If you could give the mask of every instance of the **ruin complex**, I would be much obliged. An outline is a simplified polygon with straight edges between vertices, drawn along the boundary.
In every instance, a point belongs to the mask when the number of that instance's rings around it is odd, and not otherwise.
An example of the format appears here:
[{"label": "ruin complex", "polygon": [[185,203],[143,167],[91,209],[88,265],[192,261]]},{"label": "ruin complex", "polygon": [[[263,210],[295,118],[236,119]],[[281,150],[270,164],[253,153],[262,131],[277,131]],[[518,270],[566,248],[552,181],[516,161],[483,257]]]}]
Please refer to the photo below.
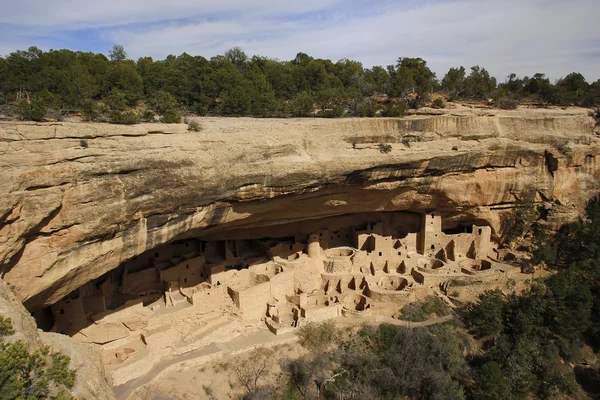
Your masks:
[{"label": "ruin complex", "polygon": [[[190,132],[185,124],[142,124],[131,126],[96,124],[0,122],[0,264],[2,277],[49,337],[58,336],[82,348],[96,348],[112,387],[122,387],[137,378],[145,379],[153,368],[210,350],[216,352],[233,339],[254,331],[280,340],[310,322],[336,319],[398,322],[402,307],[431,295],[450,302],[452,282],[476,283],[483,289],[525,279],[509,259],[515,256],[497,248],[503,233],[505,218],[523,198],[534,202],[547,226],[557,226],[580,216],[588,200],[598,194],[600,178],[598,126],[586,109],[567,109],[514,111],[455,109],[440,115],[415,115],[404,118],[289,119],[201,118],[202,131]],[[83,366],[91,357],[80,357]]]},{"label": "ruin complex", "polygon": [[[163,245],[133,258],[106,274],[85,284],[48,308],[35,313],[40,323],[50,330],[70,335],[77,340],[103,345],[105,363],[118,382],[121,368],[126,368],[128,380],[132,377],[130,365],[148,364],[161,349],[170,346],[194,345],[193,333],[180,337],[177,344],[165,332],[181,318],[197,318],[197,322],[216,316],[239,320],[248,326],[265,326],[274,334],[286,333],[310,322],[318,322],[342,316],[358,318],[373,315],[397,319],[404,305],[431,295],[443,296],[449,281],[495,281],[520,273],[520,269],[503,262],[491,239],[490,226],[465,226],[446,233],[442,228],[442,216],[436,211],[419,215],[399,212],[379,220],[368,220],[362,224],[321,229],[310,234],[279,238],[255,238],[216,240],[186,239]],[[406,227],[392,225],[403,220],[416,231],[406,233]]]}]

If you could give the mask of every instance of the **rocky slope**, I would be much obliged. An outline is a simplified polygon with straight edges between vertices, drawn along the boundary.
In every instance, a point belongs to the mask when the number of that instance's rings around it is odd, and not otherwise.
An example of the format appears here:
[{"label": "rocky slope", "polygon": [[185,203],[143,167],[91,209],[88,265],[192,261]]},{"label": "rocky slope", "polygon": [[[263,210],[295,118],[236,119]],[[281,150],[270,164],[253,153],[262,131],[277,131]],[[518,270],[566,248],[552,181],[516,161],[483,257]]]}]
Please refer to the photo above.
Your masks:
[{"label": "rocky slope", "polygon": [[[73,123],[40,124],[0,123],[0,260],[4,279],[16,286],[17,293],[31,311],[56,301],[76,288],[146,250],[178,238],[215,233],[225,230],[288,223],[306,219],[369,211],[424,210],[440,209],[451,221],[488,222],[497,234],[501,228],[500,214],[518,198],[532,192],[547,207],[549,220],[559,222],[574,217],[600,188],[599,171],[600,140],[594,133],[594,121],[583,108],[563,110],[471,111],[437,116],[414,116],[402,119],[297,119],[203,118],[201,132],[188,132],[185,125],[146,124],[133,126]],[[392,150],[386,153],[379,144],[389,144]]]},{"label": "rocky slope", "polygon": [[43,346],[49,346],[53,352],[59,352],[70,357],[69,369],[77,371],[77,373],[72,393],[76,398],[81,399],[107,400],[114,399],[112,389],[106,379],[104,367],[102,363],[99,346],[77,342],[66,336],[58,334],[38,331],[34,320],[5,282],[0,281],[0,315],[11,319],[12,326],[15,330],[15,334],[5,338],[9,342],[20,340],[26,343],[31,352]]}]

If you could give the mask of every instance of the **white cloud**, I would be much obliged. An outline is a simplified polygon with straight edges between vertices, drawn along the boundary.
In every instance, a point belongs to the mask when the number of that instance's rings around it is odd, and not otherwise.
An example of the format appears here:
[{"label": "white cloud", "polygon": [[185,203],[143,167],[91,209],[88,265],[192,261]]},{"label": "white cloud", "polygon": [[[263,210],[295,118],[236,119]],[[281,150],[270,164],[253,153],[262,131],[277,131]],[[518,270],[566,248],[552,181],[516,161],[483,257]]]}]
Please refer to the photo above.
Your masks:
[{"label": "white cloud", "polygon": [[[291,59],[300,51],[319,57],[336,60],[344,57],[361,61],[367,66],[392,64],[400,56],[423,57],[439,75],[443,75],[451,66],[480,64],[501,80],[512,71],[522,76],[544,71],[554,79],[575,71],[581,72],[590,80],[600,79],[600,34],[594,28],[600,9],[600,2],[596,0],[572,0],[568,2],[556,0],[495,0],[381,1],[375,6],[354,0],[319,0],[289,1],[270,0],[187,1],[139,0],[115,2],[108,0],[103,3],[92,2],[84,8],[82,3],[61,0],[51,6],[47,2],[29,1],[8,5],[8,13],[0,14],[0,21],[47,25],[44,29],[64,29],[65,24],[105,27],[100,34],[106,43],[122,43],[133,58],[148,55],[159,58],[184,52],[211,57],[233,46],[240,46],[248,53],[283,59]],[[21,3],[37,3],[42,9],[28,15]],[[7,48],[6,38],[0,40],[0,49]]]},{"label": "white cloud", "polygon": [[337,0],[225,0],[106,0],[102,1],[94,0],[83,1],[77,0],[22,0],[18,1],[10,0],[0,0],[0,23],[35,26],[52,26],[64,28],[66,24],[71,28],[114,26],[118,25],[136,23],[148,23],[173,19],[234,13],[250,15],[273,15],[292,14],[317,11],[333,5]]}]

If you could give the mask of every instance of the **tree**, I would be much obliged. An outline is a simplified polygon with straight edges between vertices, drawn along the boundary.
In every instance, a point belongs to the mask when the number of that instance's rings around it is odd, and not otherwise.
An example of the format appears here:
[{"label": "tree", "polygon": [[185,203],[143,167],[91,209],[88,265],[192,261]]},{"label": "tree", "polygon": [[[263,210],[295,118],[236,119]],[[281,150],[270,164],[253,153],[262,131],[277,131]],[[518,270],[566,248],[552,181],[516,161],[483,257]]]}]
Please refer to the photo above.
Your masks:
[{"label": "tree", "polygon": [[292,99],[291,104],[292,110],[292,114],[297,117],[305,117],[310,115],[313,111],[314,104],[314,100],[310,94],[306,92],[301,92]]},{"label": "tree", "polygon": [[484,364],[478,369],[477,374],[475,387],[473,391],[473,397],[477,399],[486,400],[508,400],[514,398],[504,377],[500,366],[497,362],[489,361]]},{"label": "tree", "polygon": [[241,360],[237,359],[233,362],[233,368],[234,374],[238,381],[246,390],[247,396],[251,396],[258,392],[261,384],[270,372],[270,368],[272,361],[273,351],[266,348],[257,348],[251,352],[248,356]]},{"label": "tree", "polygon": [[446,92],[455,98],[459,98],[463,93],[465,89],[465,74],[466,76],[465,68],[461,66],[462,67],[456,68],[451,68],[446,74],[442,80],[441,87],[442,85],[442,90]]},{"label": "tree", "polygon": [[496,79],[490,76],[489,72],[484,68],[477,66],[473,66],[469,75],[464,79],[465,91],[465,97],[477,99],[488,99],[496,88]]},{"label": "tree", "polygon": [[482,337],[490,335],[498,335],[501,331],[503,327],[503,315],[504,301],[502,292],[498,290],[484,292],[479,297],[479,301],[470,308],[466,316],[467,324],[472,332],[478,337]]},{"label": "tree", "polygon": [[175,111],[177,107],[177,102],[174,96],[167,92],[162,90],[159,90],[150,97],[149,104],[156,113],[163,115],[171,111]]},{"label": "tree", "polygon": [[52,353],[47,346],[31,352],[25,342],[20,340],[9,344],[4,342],[4,337],[9,336],[15,333],[10,318],[0,317],[0,399],[25,399],[29,400],[54,399],[59,400],[74,399],[67,391],[74,386],[75,378],[75,372],[68,369],[70,358],[59,353]]},{"label": "tree", "polygon": [[112,49],[109,53],[109,57],[112,62],[119,62],[127,60],[128,56],[123,46],[115,44]]},{"label": "tree", "polygon": [[397,64],[396,68],[392,77],[392,96],[402,97],[409,93],[413,92],[417,93],[420,100],[428,97],[432,93],[435,79],[435,75],[427,66],[426,61],[420,58],[399,58]]},{"label": "tree", "polygon": [[223,55],[241,71],[243,71],[246,63],[248,61],[248,57],[244,51],[239,47],[233,47],[225,52]]}]

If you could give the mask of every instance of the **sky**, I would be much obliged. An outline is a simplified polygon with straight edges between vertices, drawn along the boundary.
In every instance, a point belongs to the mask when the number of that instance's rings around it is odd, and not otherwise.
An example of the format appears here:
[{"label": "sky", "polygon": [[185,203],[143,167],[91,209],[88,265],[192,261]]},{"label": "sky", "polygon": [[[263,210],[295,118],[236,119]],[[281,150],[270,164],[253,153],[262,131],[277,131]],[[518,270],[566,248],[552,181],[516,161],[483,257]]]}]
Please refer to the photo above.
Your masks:
[{"label": "sky", "polygon": [[123,45],[132,60],[146,55],[160,60],[171,54],[179,55],[184,52],[209,58],[223,53],[231,47],[240,46],[248,55],[258,55],[289,61],[299,52],[334,61],[345,58],[362,62],[365,67],[394,64],[399,57],[422,57],[441,78],[450,67],[480,65],[501,81],[511,72],[523,76],[541,72],[555,80],[574,71],[582,73],[590,82],[600,79],[600,31],[597,27],[600,13],[600,0],[250,0],[0,0],[0,56],[35,45],[44,50],[61,48],[108,53],[114,44]]}]

